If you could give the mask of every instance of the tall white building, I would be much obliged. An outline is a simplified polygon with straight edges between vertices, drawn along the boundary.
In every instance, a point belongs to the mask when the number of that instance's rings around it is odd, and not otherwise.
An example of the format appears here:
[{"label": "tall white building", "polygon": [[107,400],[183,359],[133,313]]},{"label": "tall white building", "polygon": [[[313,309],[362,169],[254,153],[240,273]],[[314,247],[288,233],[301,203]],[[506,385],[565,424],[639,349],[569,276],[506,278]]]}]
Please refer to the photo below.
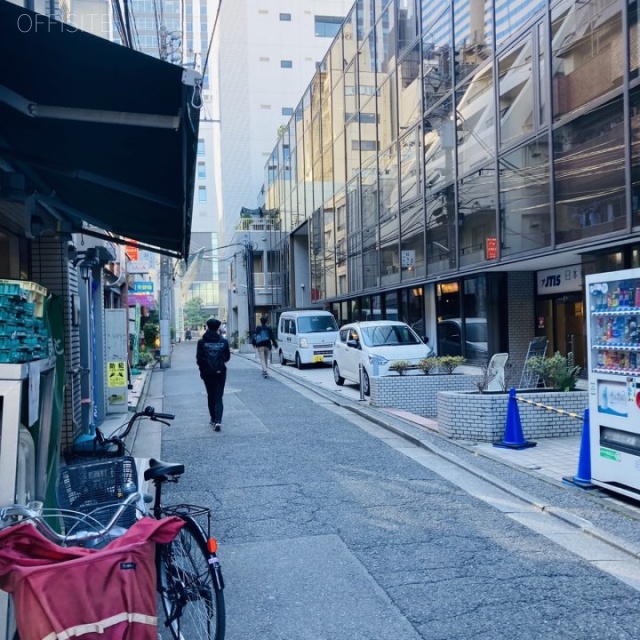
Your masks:
[{"label": "tall white building", "polygon": [[[219,247],[238,242],[243,236],[236,234],[242,208],[254,209],[260,206],[265,167],[278,137],[278,128],[287,123],[346,15],[353,4],[353,0],[282,0],[278,2],[264,2],[253,0],[222,2],[209,75],[218,84],[215,93],[219,104],[220,140],[213,139],[216,167],[220,172],[219,201]],[[246,283],[240,277],[228,293],[225,289],[224,277],[242,247],[236,245],[220,250],[219,256],[227,259],[220,262],[221,298],[237,308],[235,323],[232,309],[228,310],[230,325],[242,335],[248,328]],[[262,238],[258,235],[255,250],[257,258],[265,265],[267,247],[259,245]]]}]

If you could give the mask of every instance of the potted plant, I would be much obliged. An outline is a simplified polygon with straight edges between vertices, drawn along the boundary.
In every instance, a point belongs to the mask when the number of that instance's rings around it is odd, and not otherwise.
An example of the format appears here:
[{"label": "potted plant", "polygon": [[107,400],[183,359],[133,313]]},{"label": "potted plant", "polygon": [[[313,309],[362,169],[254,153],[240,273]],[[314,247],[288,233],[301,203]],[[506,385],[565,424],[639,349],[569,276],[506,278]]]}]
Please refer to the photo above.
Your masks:
[{"label": "potted plant", "polygon": [[409,368],[411,366],[409,361],[405,360],[397,360],[392,362],[389,366],[389,370],[397,372],[400,376],[403,376]]},{"label": "potted plant", "polygon": [[438,369],[444,371],[442,372],[448,375],[451,375],[457,367],[465,363],[465,358],[461,356],[442,356],[437,358],[438,362]]},{"label": "potted plant", "polygon": [[429,356],[422,359],[419,364],[420,368],[426,376],[433,371],[437,371],[438,367],[438,358],[433,356]]},{"label": "potted plant", "polygon": [[564,357],[560,352],[556,352],[553,356],[545,358],[539,356],[531,358],[527,361],[527,368],[542,378],[546,386],[558,391],[572,391],[576,389],[577,380],[581,370],[581,367],[575,365],[573,352]]}]

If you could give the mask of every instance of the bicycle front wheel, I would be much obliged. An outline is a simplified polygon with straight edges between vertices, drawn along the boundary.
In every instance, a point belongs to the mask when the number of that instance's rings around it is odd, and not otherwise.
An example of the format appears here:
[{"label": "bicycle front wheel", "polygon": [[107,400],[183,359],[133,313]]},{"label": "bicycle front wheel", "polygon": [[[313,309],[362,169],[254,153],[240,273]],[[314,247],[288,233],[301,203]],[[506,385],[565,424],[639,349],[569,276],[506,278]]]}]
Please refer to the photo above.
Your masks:
[{"label": "bicycle front wheel", "polygon": [[223,640],[225,632],[225,609],[222,578],[216,556],[208,550],[205,536],[197,523],[190,518],[184,517],[185,524],[178,535],[170,544],[158,545],[157,562],[158,590],[165,614],[165,628],[170,629],[174,640]]}]

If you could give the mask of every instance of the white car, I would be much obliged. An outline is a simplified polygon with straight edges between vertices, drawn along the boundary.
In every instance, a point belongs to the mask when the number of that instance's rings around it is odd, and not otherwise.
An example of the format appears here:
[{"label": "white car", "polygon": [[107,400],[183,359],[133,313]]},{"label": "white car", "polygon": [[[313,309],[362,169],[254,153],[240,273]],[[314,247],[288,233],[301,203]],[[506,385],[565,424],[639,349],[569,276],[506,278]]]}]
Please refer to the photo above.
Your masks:
[{"label": "white car", "polygon": [[388,369],[391,363],[398,360],[408,360],[411,367],[406,371],[406,375],[423,373],[419,367],[419,361],[432,354],[432,350],[407,324],[396,321],[364,321],[341,326],[333,351],[333,371],[335,384],[342,386],[347,381],[359,383],[359,364],[363,365],[363,388],[366,395],[370,394],[370,377],[374,375],[384,376],[398,375]]}]

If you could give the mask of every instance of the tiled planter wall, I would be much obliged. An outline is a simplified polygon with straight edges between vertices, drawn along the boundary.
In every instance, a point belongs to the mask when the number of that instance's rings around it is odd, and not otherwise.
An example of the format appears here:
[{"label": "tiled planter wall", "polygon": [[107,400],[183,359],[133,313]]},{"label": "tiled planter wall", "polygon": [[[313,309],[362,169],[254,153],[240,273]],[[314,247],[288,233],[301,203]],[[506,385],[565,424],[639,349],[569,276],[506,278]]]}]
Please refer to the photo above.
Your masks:
[{"label": "tiled planter wall", "polygon": [[373,406],[382,407],[391,407],[404,410],[425,417],[435,417],[437,412],[437,392],[448,390],[470,391],[477,388],[475,383],[481,379],[480,375],[454,374],[449,375],[441,374],[398,376],[370,377],[371,391],[370,401]]},{"label": "tiled planter wall", "polygon": [[[451,438],[491,442],[502,440],[504,436],[509,394],[493,394],[463,393],[451,391],[438,392],[437,406],[438,433]],[[580,435],[582,430],[583,421],[523,402],[517,402],[524,438],[531,439]],[[516,395],[541,404],[577,414],[582,417],[588,404],[588,391],[561,392],[540,390],[534,392],[528,391],[524,392],[518,391]]]}]

